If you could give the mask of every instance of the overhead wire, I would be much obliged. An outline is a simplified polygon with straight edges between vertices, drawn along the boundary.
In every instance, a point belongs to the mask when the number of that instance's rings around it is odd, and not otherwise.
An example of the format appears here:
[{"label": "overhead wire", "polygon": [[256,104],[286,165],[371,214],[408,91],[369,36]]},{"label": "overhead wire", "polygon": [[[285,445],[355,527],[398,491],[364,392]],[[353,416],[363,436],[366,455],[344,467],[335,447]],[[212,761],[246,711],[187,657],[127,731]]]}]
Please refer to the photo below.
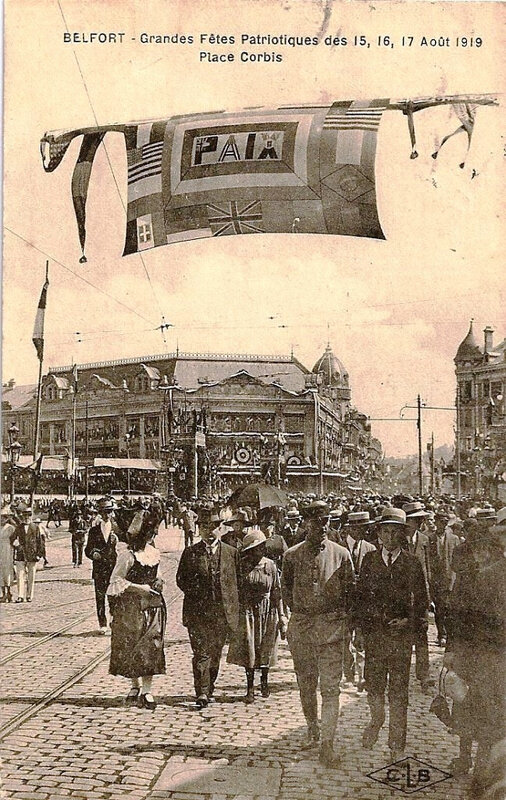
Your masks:
[{"label": "overhead wire", "polygon": [[[165,334],[166,326],[162,308],[145,261],[141,252],[137,252],[141,262],[147,279],[154,297],[160,311],[161,323],[159,327],[165,347],[167,348],[167,342]],[[99,127],[98,120],[84,74],[79,61],[75,48],[73,46],[72,50],[88,101],[96,126]],[[110,171],[123,209],[126,216],[127,210],[123,198],[113,167],[105,142],[104,140],[102,144]],[[63,21],[67,33],[70,34],[70,32],[60,0],[57,0],[58,5]]]},{"label": "overhead wire", "polygon": [[34,249],[46,258],[50,259],[54,263],[70,273],[86,284],[102,294],[108,297],[128,311],[134,314],[148,323],[152,324],[152,320],[150,320],[142,314],[129,306],[110,293],[96,285],[91,281],[36,245],[17,232],[4,225],[4,229],[22,241],[30,247]]}]

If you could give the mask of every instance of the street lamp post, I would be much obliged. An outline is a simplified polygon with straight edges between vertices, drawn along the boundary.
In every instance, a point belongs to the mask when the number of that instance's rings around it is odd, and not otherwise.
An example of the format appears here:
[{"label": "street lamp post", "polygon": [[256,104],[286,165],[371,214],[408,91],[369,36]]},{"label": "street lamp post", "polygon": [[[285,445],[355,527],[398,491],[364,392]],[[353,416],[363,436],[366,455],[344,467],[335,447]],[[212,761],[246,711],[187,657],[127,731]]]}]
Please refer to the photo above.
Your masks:
[{"label": "street lamp post", "polygon": [[9,426],[8,433],[9,442],[8,449],[9,453],[10,475],[10,502],[13,502],[15,494],[15,472],[17,464],[18,463],[22,446],[18,441],[19,429],[14,422]]}]

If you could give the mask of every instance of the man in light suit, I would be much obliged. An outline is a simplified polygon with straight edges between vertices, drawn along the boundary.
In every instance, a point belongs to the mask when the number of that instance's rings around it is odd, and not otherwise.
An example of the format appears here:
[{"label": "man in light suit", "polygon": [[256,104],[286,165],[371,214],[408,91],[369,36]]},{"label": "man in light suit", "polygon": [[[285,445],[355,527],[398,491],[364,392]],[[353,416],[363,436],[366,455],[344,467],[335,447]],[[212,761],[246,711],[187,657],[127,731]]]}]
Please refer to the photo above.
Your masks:
[{"label": "man in light suit", "polygon": [[193,654],[192,664],[197,707],[201,709],[206,707],[213,694],[219,670],[221,655],[229,632],[237,629],[239,621],[239,586],[240,562],[238,550],[220,541],[220,536],[223,530],[219,516],[213,514],[209,521],[202,520],[200,530],[201,542],[183,549],[176,576],[177,586],[184,592],[183,611],[183,625],[187,627]]},{"label": "man in light suit", "polygon": [[[347,628],[347,614],[353,593],[354,575],[350,554],[346,548],[327,539],[329,508],[323,501],[315,501],[306,510],[308,535],[304,541],[288,549],[284,555],[281,582],[284,605],[291,611],[287,635],[299,688],[302,709],[308,726],[308,746],[317,745],[321,737],[319,759],[326,768],[339,766],[339,758],[333,751],[339,716],[340,682],[342,673],[343,651]],[[319,682],[322,699],[322,719],[320,732],[317,715],[317,689]]]},{"label": "man in light suit", "polygon": [[447,514],[436,514],[436,534],[431,537],[429,543],[430,573],[430,593],[435,609],[435,622],[437,630],[437,644],[442,647],[446,645],[447,636],[446,621],[448,610],[449,596],[455,580],[455,573],[452,569],[452,562],[454,550],[460,543],[459,537],[452,533],[451,529],[447,527],[448,518]]}]

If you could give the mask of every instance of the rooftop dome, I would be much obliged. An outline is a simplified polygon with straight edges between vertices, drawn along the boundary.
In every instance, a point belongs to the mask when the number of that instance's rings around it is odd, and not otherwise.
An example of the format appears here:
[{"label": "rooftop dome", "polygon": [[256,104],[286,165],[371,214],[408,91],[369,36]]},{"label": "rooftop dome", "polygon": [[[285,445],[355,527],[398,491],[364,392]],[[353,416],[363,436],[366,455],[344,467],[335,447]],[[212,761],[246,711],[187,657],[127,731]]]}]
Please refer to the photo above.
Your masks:
[{"label": "rooftop dome", "polygon": [[348,374],[343,364],[334,354],[330,346],[328,344],[325,351],[318,361],[314,365],[312,372],[316,374],[323,372],[325,384],[331,386],[348,385]]},{"label": "rooftop dome", "polygon": [[473,320],[471,320],[469,330],[466,336],[459,346],[455,358],[455,362],[464,361],[471,361],[478,358],[481,358],[482,353],[475,339],[473,331]]}]

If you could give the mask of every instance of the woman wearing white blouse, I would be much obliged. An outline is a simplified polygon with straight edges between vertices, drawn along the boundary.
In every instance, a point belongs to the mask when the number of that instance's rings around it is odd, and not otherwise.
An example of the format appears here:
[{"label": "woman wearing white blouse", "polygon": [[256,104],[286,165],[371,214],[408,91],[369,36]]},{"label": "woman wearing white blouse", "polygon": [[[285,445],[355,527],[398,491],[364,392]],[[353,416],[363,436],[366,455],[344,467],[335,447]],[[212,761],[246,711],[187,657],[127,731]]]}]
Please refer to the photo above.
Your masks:
[{"label": "woman wearing white blouse", "polygon": [[141,706],[153,710],[157,707],[151,691],[153,675],[166,673],[163,645],[166,622],[166,608],[162,593],[163,581],[158,576],[160,553],[153,543],[155,533],[152,527],[146,525],[129,545],[119,552],[107,592],[112,607],[110,674],[121,675],[131,679],[131,688],[125,700],[130,703],[140,701]]}]

